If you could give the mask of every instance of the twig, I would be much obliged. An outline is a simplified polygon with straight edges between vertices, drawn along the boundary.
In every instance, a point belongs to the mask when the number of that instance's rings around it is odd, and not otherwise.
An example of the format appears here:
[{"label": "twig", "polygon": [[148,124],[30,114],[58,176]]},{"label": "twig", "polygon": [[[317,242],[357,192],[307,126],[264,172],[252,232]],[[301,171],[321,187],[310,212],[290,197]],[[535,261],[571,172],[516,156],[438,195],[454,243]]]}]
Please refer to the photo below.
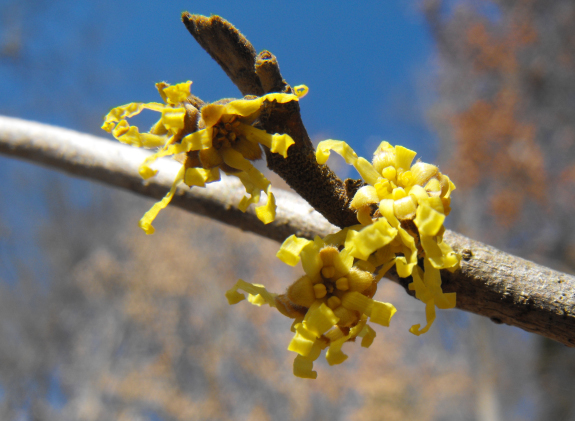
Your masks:
[{"label": "twig", "polygon": [[[575,346],[575,277],[561,273],[508,254],[450,231],[446,231],[444,238],[463,258],[460,270],[454,273],[443,271],[444,291],[457,293],[457,308],[492,318],[495,323],[505,323],[548,337],[571,347]],[[148,154],[146,151],[121,145],[101,138],[34,122],[0,116],[0,153],[21,158],[75,175],[159,199],[169,190],[178,168],[177,163],[162,159],[158,163],[159,174],[147,182],[142,181],[137,171],[138,166]],[[252,209],[242,214],[236,207],[244,191],[243,186],[231,179],[227,179],[203,189],[182,187],[171,203],[186,210],[209,217],[280,242],[291,234],[311,238],[315,235],[323,236],[336,229],[300,198],[291,193],[275,190],[278,200],[278,217],[274,223],[264,226],[255,216]],[[407,280],[389,275],[394,281],[406,288]]]},{"label": "twig", "polygon": [[[260,118],[260,127],[270,133],[287,133],[294,139],[295,145],[291,145],[287,160],[266,150],[268,168],[280,175],[287,183],[294,190],[331,223],[340,227],[350,226],[356,223],[355,213],[348,206],[359,184],[354,182],[343,182],[325,165],[317,165],[313,146],[301,119],[299,105],[296,101],[285,104],[268,103]],[[198,42],[218,63],[242,93],[259,95],[276,91],[291,92],[291,88],[286,84],[281,75],[277,61],[271,53],[265,51],[256,56],[254,47],[235,27],[219,16],[206,17],[183,12],[182,20],[190,32]],[[263,92],[263,86],[270,90]]]},{"label": "twig", "polygon": [[[137,168],[151,152],[135,148],[102,138],[66,129],[14,118],[0,116],[0,153],[21,158],[80,177],[97,181],[157,199],[163,197],[171,186],[181,165],[175,161],[168,159],[159,159],[153,168],[160,170],[156,176],[146,181],[142,180]],[[276,220],[270,224],[264,225],[258,220],[252,207],[245,214],[237,209],[237,205],[245,193],[244,187],[236,178],[224,176],[221,182],[210,184],[205,188],[189,188],[181,186],[170,203],[191,212],[211,218],[239,228],[281,242],[291,234],[311,238],[316,234],[325,235],[335,229],[325,219],[302,199],[288,192],[278,190],[274,190],[278,207]]]}]

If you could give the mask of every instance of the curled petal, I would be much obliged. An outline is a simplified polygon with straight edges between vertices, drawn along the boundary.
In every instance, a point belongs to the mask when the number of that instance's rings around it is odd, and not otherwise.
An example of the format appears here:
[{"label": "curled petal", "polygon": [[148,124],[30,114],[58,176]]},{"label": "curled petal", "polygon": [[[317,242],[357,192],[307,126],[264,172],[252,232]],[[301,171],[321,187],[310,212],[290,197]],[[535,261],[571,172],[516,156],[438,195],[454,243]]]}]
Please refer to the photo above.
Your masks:
[{"label": "curled petal", "polygon": [[268,147],[272,152],[281,154],[285,159],[287,156],[287,149],[296,142],[287,134],[276,134],[272,135],[264,131],[245,124],[240,124],[237,130],[249,140],[255,143],[259,143]]},{"label": "curled petal", "polygon": [[181,130],[184,126],[184,119],[186,114],[186,110],[182,107],[178,108],[165,107],[162,111],[162,115],[161,120],[163,125],[167,129],[172,133],[176,133]]},{"label": "curled petal", "polygon": [[295,334],[287,348],[290,351],[296,352],[302,356],[306,356],[310,354],[314,345],[316,341],[317,337],[314,333],[310,331],[301,323],[297,323],[295,326]]},{"label": "curled petal", "polygon": [[[323,262],[320,256],[319,251],[323,246],[324,244],[315,241],[304,248],[300,254],[302,261],[302,267],[304,271],[313,281],[317,281],[321,280],[320,276],[320,272],[323,267]],[[320,237],[316,237],[317,240]]]},{"label": "curled petal", "polygon": [[255,208],[257,218],[266,225],[274,221],[276,216],[276,205],[275,196],[270,192],[267,193],[268,199],[266,204]]},{"label": "curled petal", "polygon": [[184,102],[190,95],[190,88],[192,81],[185,82],[174,85],[163,87],[162,91],[166,98],[166,102],[169,104],[174,105]]},{"label": "curled petal", "polygon": [[331,343],[326,353],[326,360],[330,366],[340,364],[344,362],[348,357],[345,353],[343,353],[341,349],[343,345],[348,338],[347,337],[340,339]]},{"label": "curled petal", "polygon": [[212,128],[208,128],[190,134],[182,138],[181,144],[183,145],[186,151],[206,149],[212,147],[212,135],[213,131]]},{"label": "curled petal", "polygon": [[372,253],[390,243],[396,236],[398,231],[394,228],[384,219],[380,219],[372,224],[365,227],[360,232],[349,230],[347,236],[345,243],[345,248],[349,250],[350,255],[362,260],[367,260]]},{"label": "curled petal", "polygon": [[316,159],[319,164],[325,164],[330,156],[330,151],[333,150],[334,151],[343,157],[347,164],[355,164],[358,158],[357,154],[353,150],[346,142],[342,141],[329,139],[330,140],[325,140],[319,143],[316,149]]},{"label": "curled petal", "polygon": [[420,329],[421,324],[416,324],[412,326],[409,330],[409,332],[417,336],[427,332],[433,323],[436,317],[435,307],[433,299],[432,299],[426,303],[426,320],[427,324],[424,328]]},{"label": "curled petal", "polygon": [[272,94],[268,94],[258,98],[249,100],[234,100],[224,105],[218,104],[209,104],[203,107],[201,111],[202,119],[204,120],[206,127],[215,126],[223,115],[236,115],[246,117],[258,112],[265,101],[276,101],[279,103],[285,103],[298,100],[298,96],[290,94],[274,93]]},{"label": "curled petal", "polygon": [[445,215],[436,211],[426,204],[422,204],[417,207],[416,216],[414,222],[417,227],[421,236],[435,236],[441,228],[445,219]]},{"label": "curled petal", "polygon": [[265,287],[259,285],[246,282],[241,279],[239,279],[234,286],[226,292],[226,296],[230,305],[235,304],[241,301],[246,297],[237,291],[240,289],[255,297],[260,296],[260,299],[255,299],[253,298],[249,301],[256,305],[260,306],[264,303],[269,305],[271,307],[276,307],[275,299],[276,295],[268,292]]},{"label": "curled petal", "polygon": [[137,127],[129,125],[126,120],[121,120],[112,131],[113,136],[122,143],[137,147],[142,147],[151,148],[163,146],[167,142],[167,137],[146,133],[140,133]]},{"label": "curled petal", "polygon": [[364,328],[360,334],[358,334],[358,336],[363,338],[361,342],[361,346],[366,348],[370,347],[374,340],[376,336],[376,332],[368,325],[366,324]]},{"label": "curled petal", "polygon": [[356,291],[352,291],[344,294],[341,299],[341,303],[343,307],[349,310],[357,311],[368,316],[370,316],[373,307],[374,301],[370,298]]},{"label": "curled petal", "polygon": [[456,304],[456,293],[444,293],[441,287],[441,277],[439,269],[434,268],[428,259],[424,259],[424,283],[434,298],[435,304],[439,309],[447,309],[454,308]]},{"label": "curled petal", "polygon": [[364,158],[360,156],[353,164],[353,165],[359,173],[363,180],[372,186],[376,184],[381,177],[379,173],[375,170],[371,163]]},{"label": "curled petal", "polygon": [[309,90],[309,88],[305,85],[298,85],[292,88],[295,94],[298,98],[302,98],[308,94]]},{"label": "curled petal", "polygon": [[292,235],[286,239],[280,248],[276,255],[281,261],[291,266],[295,266],[299,262],[300,258],[300,254],[304,247],[313,242],[304,238],[300,238],[294,235]]},{"label": "curled petal", "polygon": [[313,366],[313,361],[305,358],[299,355],[294,359],[293,368],[293,374],[297,377],[302,378],[317,379],[317,372],[312,370]]},{"label": "curled petal", "polygon": [[188,168],[185,173],[184,182],[187,185],[191,187],[194,186],[205,187],[205,184],[211,182],[216,181],[220,179],[220,174],[218,168],[209,169],[197,168]]},{"label": "curled petal", "polygon": [[374,299],[370,317],[371,322],[379,324],[383,326],[389,327],[390,321],[393,316],[397,311],[397,310],[392,304],[378,301]]},{"label": "curled petal", "polygon": [[307,330],[314,333],[318,338],[335,325],[336,325],[339,319],[327,305],[320,301],[315,301],[309,309],[304,319],[303,324]]},{"label": "curled petal", "polygon": [[395,215],[394,208],[394,199],[384,199],[380,201],[379,207],[379,211],[392,227],[398,228],[401,224]]},{"label": "curled petal", "polygon": [[421,245],[425,252],[426,257],[436,269],[445,269],[454,268],[459,265],[459,256],[451,248],[448,244],[439,241],[440,239],[436,237],[432,237],[424,235],[420,236]]},{"label": "curled petal", "polygon": [[148,109],[156,111],[161,112],[165,105],[158,103],[130,103],[125,105],[113,108],[105,117],[104,123],[101,128],[106,131],[111,132],[114,128],[117,122],[124,120],[140,113],[144,109]]},{"label": "curled petal", "polygon": [[281,155],[286,159],[288,152],[288,148],[295,143],[293,139],[288,135],[286,134],[273,134],[272,137],[272,144],[271,149],[270,147],[271,152],[277,153]]},{"label": "curled petal", "polygon": [[139,226],[148,234],[153,234],[155,230],[152,225],[153,221],[156,217],[162,208],[163,209],[168,205],[172,198],[178,185],[183,181],[185,168],[183,166],[179,171],[174,181],[170,190],[166,196],[161,200],[153,205],[151,209],[145,213],[139,222]]}]

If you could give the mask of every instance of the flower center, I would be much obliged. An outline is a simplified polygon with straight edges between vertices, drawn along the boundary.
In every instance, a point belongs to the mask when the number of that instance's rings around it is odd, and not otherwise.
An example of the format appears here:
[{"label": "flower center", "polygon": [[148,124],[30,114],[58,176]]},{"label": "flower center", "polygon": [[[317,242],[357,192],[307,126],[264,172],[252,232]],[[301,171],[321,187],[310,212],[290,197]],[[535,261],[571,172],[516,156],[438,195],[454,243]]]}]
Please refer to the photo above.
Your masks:
[{"label": "flower center", "polygon": [[217,124],[213,126],[213,135],[212,146],[216,149],[220,149],[224,147],[229,147],[235,143],[240,135],[236,131],[237,127],[240,125],[240,121],[238,120],[236,115],[224,115],[221,119]]}]

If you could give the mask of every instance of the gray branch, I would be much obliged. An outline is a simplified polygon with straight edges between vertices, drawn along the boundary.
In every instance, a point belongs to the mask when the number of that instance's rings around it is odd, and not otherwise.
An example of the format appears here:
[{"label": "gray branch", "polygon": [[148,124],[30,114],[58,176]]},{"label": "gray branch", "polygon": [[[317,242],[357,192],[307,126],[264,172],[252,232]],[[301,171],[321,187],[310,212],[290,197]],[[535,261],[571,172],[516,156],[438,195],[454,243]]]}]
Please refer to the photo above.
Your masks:
[{"label": "gray branch", "polygon": [[[575,346],[575,277],[552,270],[506,253],[448,230],[444,238],[463,258],[460,270],[453,273],[442,271],[443,284],[445,292],[457,292],[457,308],[491,318],[495,323],[505,323],[548,337],[571,347]],[[168,160],[160,160],[155,167],[160,172],[149,181],[142,181],[137,170],[139,165],[150,153],[98,137],[29,121],[0,116],[0,153],[24,159],[77,176],[101,182],[157,199],[163,197],[170,187],[179,167],[178,163]],[[280,242],[291,234],[311,238],[315,235],[323,236],[337,229],[299,197],[289,192],[276,190],[278,208],[276,221],[264,226],[256,217],[252,208],[245,213],[238,211],[237,205],[244,193],[243,186],[233,178],[226,177],[220,182],[211,184],[204,188],[179,188],[171,204],[194,213],[199,214]],[[399,278],[390,272],[390,278],[406,288],[409,280]]]}]

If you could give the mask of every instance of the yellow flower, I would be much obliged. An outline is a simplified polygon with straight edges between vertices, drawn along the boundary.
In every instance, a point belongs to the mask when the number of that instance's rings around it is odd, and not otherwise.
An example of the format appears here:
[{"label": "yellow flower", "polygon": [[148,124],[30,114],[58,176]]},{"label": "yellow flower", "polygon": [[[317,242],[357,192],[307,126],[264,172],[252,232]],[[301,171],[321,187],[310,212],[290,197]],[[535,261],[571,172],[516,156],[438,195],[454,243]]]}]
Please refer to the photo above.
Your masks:
[{"label": "yellow flower", "polygon": [[[421,162],[412,163],[417,153],[401,146],[392,147],[388,142],[382,142],[375,152],[372,164],[358,155],[343,141],[327,140],[317,144],[316,159],[321,165],[328,161],[331,149],[336,152],[357,169],[367,185],[359,189],[349,206],[357,211],[358,221],[365,227],[354,236],[370,237],[362,231],[375,232],[374,226],[385,220],[398,234],[382,248],[363,251],[350,251],[364,246],[362,241],[356,241],[357,246],[346,240],[345,248],[356,257],[368,261],[380,269],[382,275],[395,264],[398,275],[403,278],[412,276],[413,280],[409,287],[416,292],[416,297],[426,303],[426,326],[420,330],[418,324],[411,327],[410,332],[418,335],[427,331],[435,318],[435,305],[439,308],[455,308],[455,293],[443,294],[439,269],[457,270],[460,258],[443,240],[443,221],[450,211],[451,192],[455,189],[455,185],[433,165]],[[424,270],[418,267],[418,258],[424,259]]]},{"label": "yellow flower", "polygon": [[301,260],[305,274],[292,284],[283,295],[271,294],[262,286],[240,280],[226,294],[230,304],[235,304],[245,298],[238,290],[242,290],[249,293],[249,301],[256,305],[267,304],[278,309],[285,316],[295,319],[291,329],[295,334],[287,349],[298,354],[294,361],[294,374],[299,377],[308,378],[317,378],[317,372],[313,371],[313,363],[319,356],[322,350],[327,348],[326,359],[330,365],[340,364],[348,358],[341,349],[345,342],[354,341],[356,337],[362,337],[361,346],[369,347],[375,337],[375,332],[367,323],[368,319],[384,326],[389,326],[390,319],[396,311],[393,305],[372,299],[376,292],[378,279],[373,274],[375,267],[365,261],[356,260],[345,248],[339,251],[353,227],[321,239],[317,237],[312,241],[297,237],[293,235],[284,242],[277,255],[287,265],[294,266]]},{"label": "yellow flower", "polygon": [[[139,172],[145,180],[157,174],[149,165],[162,156],[176,156],[184,161],[169,193],[152,207],[140,220],[140,225],[149,235],[155,231],[151,224],[159,212],[169,204],[178,184],[183,182],[190,186],[205,187],[206,183],[219,181],[221,169],[227,174],[237,176],[245,187],[249,197],[244,197],[238,207],[244,213],[250,204],[259,202],[262,190],[268,197],[267,204],[256,208],[257,217],[266,224],[275,220],[275,199],[270,190],[270,181],[248,161],[260,159],[262,155],[260,144],[285,157],[288,149],[295,141],[287,134],[270,134],[250,126],[258,117],[265,100],[282,103],[299,100],[297,95],[274,93],[251,99],[232,100],[226,103],[206,104],[199,111],[189,99],[191,81],[171,86],[165,83],[155,84],[165,104],[155,103],[133,103],[115,108],[106,116],[102,128],[111,133],[120,141],[137,147],[160,148],[157,152],[149,157],[140,165]],[[126,119],[140,113],[144,108],[162,113],[161,118],[147,133],[140,133],[137,127],[130,126]]]}]

